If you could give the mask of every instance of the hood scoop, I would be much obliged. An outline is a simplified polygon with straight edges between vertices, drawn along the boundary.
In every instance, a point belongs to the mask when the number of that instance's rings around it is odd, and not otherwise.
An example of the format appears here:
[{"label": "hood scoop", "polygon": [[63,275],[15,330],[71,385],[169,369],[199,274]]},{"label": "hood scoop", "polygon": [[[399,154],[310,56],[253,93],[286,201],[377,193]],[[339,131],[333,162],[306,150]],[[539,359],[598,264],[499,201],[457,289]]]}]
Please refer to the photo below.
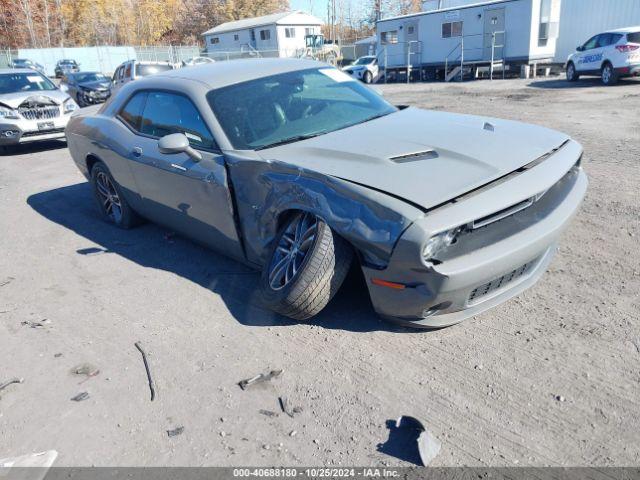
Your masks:
[{"label": "hood scoop", "polygon": [[439,157],[438,153],[434,149],[410,153],[391,157],[388,159],[396,163],[405,163],[425,160],[434,159]]}]

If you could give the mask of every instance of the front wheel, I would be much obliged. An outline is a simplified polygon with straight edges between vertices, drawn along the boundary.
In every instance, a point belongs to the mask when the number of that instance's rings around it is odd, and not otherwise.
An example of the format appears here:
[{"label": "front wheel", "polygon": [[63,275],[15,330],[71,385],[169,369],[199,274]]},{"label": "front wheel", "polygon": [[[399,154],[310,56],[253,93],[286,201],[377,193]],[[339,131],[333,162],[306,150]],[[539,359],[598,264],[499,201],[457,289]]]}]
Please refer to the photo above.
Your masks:
[{"label": "front wheel", "polygon": [[601,77],[602,83],[607,86],[615,85],[618,81],[618,77],[613,67],[610,63],[606,63],[602,68]]},{"label": "front wheel", "polygon": [[573,63],[568,63],[566,71],[566,75],[567,81],[571,82],[575,82],[579,80],[579,76],[576,71],[575,66]]},{"label": "front wheel", "polygon": [[371,84],[373,80],[373,76],[371,72],[370,71],[366,71],[364,74],[363,79],[364,83],[369,84]]},{"label": "front wheel", "polygon": [[264,268],[261,280],[264,299],[268,307],[280,314],[297,320],[306,320],[316,315],[326,306],[342,284],[350,266],[353,254],[351,247],[345,240],[335,234],[323,220],[308,212],[297,212],[291,218],[279,231],[271,250],[269,259]]},{"label": "front wheel", "polygon": [[94,193],[100,212],[105,220],[121,228],[128,229],[138,224],[140,220],[138,216],[125,199],[119,186],[110,173],[106,165],[102,162],[98,161],[91,170],[91,183],[93,187]]}]

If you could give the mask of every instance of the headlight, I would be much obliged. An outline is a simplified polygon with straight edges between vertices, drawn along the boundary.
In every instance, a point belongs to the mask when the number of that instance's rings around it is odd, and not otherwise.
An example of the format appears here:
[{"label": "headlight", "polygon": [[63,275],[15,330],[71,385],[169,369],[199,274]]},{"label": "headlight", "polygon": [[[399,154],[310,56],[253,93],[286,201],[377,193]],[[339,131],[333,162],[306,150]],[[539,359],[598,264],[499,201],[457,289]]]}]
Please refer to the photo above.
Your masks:
[{"label": "headlight", "polygon": [[462,228],[456,228],[433,236],[426,242],[422,250],[422,254],[425,261],[429,261],[453,243],[460,232]]},{"label": "headlight", "polygon": [[76,110],[77,110],[78,106],[72,98],[68,98],[64,103],[64,112],[65,114],[70,113]]},{"label": "headlight", "polygon": [[5,119],[18,119],[20,118],[17,111],[15,110],[0,106],[0,118]]}]

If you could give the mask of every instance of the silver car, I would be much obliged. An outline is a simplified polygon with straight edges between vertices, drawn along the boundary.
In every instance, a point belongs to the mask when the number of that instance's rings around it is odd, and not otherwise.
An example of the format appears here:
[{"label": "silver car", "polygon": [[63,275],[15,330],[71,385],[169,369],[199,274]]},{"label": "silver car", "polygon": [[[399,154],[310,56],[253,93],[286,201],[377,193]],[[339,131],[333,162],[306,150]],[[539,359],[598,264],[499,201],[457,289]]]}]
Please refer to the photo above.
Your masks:
[{"label": "silver car", "polygon": [[126,85],[98,113],[74,115],[67,129],[70,151],[80,171],[90,180],[103,217],[121,227],[132,227],[143,217],[164,225],[262,271],[262,288],[267,306],[286,316],[304,321],[320,312],[339,288],[351,265],[362,269],[374,308],[380,315],[424,328],[450,325],[495,306],[534,284],[549,265],[561,234],[577,211],[587,188],[587,178],[581,167],[582,147],[566,135],[546,128],[496,119],[393,106],[368,87],[337,69],[310,60],[265,59],[224,62],[158,74]]},{"label": "silver car", "polygon": [[61,91],[48,78],[36,71],[28,69],[0,69],[0,148],[28,142],[61,138],[65,137],[64,130],[71,115],[78,107],[74,100],[66,93]]}]

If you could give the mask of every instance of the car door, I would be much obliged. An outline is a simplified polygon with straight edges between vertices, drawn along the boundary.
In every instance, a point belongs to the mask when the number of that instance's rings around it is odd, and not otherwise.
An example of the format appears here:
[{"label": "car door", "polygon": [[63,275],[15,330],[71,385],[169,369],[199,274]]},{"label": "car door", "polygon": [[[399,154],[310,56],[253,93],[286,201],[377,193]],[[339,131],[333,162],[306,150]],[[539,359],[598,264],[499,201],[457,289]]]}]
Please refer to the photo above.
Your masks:
[{"label": "car door", "polygon": [[[197,109],[188,97],[178,92],[162,91],[148,91],[139,126],[130,149],[132,173],[142,199],[144,215],[159,223],[164,224],[213,248],[239,259],[245,259],[237,232],[224,157],[220,152],[213,137]],[[158,150],[158,139],[173,133],[184,133],[192,146],[203,156],[198,162],[185,153],[163,154]]]},{"label": "car door", "polygon": [[600,69],[600,62],[602,58],[601,48],[599,46],[602,35],[596,35],[588,40],[583,46],[583,51],[579,54],[576,66],[577,71],[584,72],[596,71]]}]

